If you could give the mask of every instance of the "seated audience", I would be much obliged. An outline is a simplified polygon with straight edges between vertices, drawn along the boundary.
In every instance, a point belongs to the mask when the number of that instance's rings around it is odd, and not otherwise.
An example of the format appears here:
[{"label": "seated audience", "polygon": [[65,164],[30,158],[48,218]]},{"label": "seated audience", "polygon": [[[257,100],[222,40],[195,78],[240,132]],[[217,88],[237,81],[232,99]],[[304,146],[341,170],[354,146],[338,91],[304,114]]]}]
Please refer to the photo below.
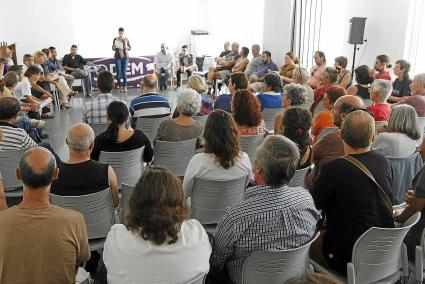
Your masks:
[{"label": "seated audience", "polygon": [[388,69],[392,67],[390,63],[390,58],[386,55],[380,55],[376,57],[374,64],[374,79],[382,79],[390,81],[392,81],[391,75]]},{"label": "seated audience", "polygon": [[101,191],[110,188],[112,196],[114,207],[118,207],[119,199],[117,185],[117,178],[114,171],[111,166],[89,159],[94,146],[94,133],[90,126],[84,123],[80,123],[72,126],[69,130],[66,140],[69,150],[69,158],[66,162],[62,162],[58,167],[60,171],[58,179],[53,182],[51,190],[53,194],[65,196],[76,196],[85,195]]},{"label": "seated audience", "polygon": [[103,258],[108,274],[108,284],[114,284],[123,283],[124,278],[127,282],[144,284],[163,283],[189,283],[197,277],[209,271],[209,259],[211,252],[211,247],[208,236],[201,224],[196,219],[190,219],[190,213],[186,203],[181,181],[168,170],[161,167],[147,167],[134,189],[128,203],[129,209],[125,224],[117,224],[113,225],[107,237],[104,248]]},{"label": "seated audience", "polygon": [[334,66],[337,72],[338,76],[336,81],[336,85],[340,86],[346,89],[347,88],[351,85],[352,81],[352,75],[350,71],[346,69],[347,67],[347,58],[343,56],[335,57],[335,61]]},{"label": "seated audience", "polygon": [[[220,53],[219,57],[224,57],[229,53],[231,52],[230,47],[230,42],[226,41],[224,44],[223,48],[225,49]],[[217,62],[217,57],[215,59]]]},{"label": "seated audience", "polygon": [[294,72],[297,67],[297,64],[299,64],[299,62],[298,58],[295,53],[291,51],[286,53],[284,59],[284,64],[280,67],[279,74],[284,84],[291,83],[294,81],[293,78]]},{"label": "seated audience", "polygon": [[[4,190],[3,181],[2,183],[3,177],[1,175],[1,171],[0,173],[0,211],[4,209],[8,208],[6,201],[6,198]],[[0,143],[2,142],[3,136],[1,128],[0,129]]]},{"label": "seated audience", "polygon": [[321,78],[323,72],[326,67],[326,60],[325,53],[321,51],[316,51],[314,54],[314,60],[316,65],[312,67],[311,71],[310,72],[311,76],[309,78],[306,83],[313,89],[317,89],[320,84]]},{"label": "seated audience", "polygon": [[260,64],[257,68],[255,72],[249,76],[249,84],[250,82],[249,88],[255,93],[261,92],[265,92],[264,87],[264,85],[265,75],[271,72],[272,71],[277,71],[274,73],[278,73],[278,68],[276,64],[272,61],[271,54],[269,51],[263,51],[262,53],[261,60],[262,60]]},{"label": "seated audience", "polygon": [[306,92],[307,92],[305,87],[298,84],[293,83],[285,85],[283,89],[284,94],[282,100],[283,111],[275,117],[274,128],[274,134],[283,134],[282,123],[282,118],[285,111],[293,107],[297,106],[301,106],[305,100]]},{"label": "seated audience", "polygon": [[255,72],[262,61],[262,57],[260,54],[260,46],[257,44],[253,44],[251,48],[252,56],[252,57],[247,66],[244,72],[247,77],[248,77]]},{"label": "seated audience", "polygon": [[411,96],[410,85],[412,81],[409,76],[410,67],[410,63],[405,60],[399,60],[395,62],[394,73],[397,77],[393,84],[392,83],[393,90],[388,100],[391,104],[392,103],[398,102]]},{"label": "seated audience", "polygon": [[2,93],[2,97],[14,97],[13,92],[14,94],[14,90],[18,82],[19,82],[18,73],[17,73],[13,71],[10,71],[4,75],[3,80],[3,85],[2,83],[3,88]]},{"label": "seated audience", "polygon": [[142,80],[140,89],[142,93],[142,95],[131,100],[130,105],[130,112],[132,116],[132,126],[134,129],[138,118],[150,118],[169,117],[171,113],[171,108],[168,99],[156,93],[156,86],[157,82],[155,74],[149,74],[144,76]]},{"label": "seated audience", "polygon": [[[277,250],[297,248],[309,242],[316,232],[316,223],[320,218],[320,214],[315,208],[312,198],[307,190],[300,188],[294,188],[287,185],[293,176],[297,168],[300,156],[296,144],[284,137],[275,135],[266,138],[257,150],[253,171],[257,186],[246,189],[244,200],[226,209],[226,213],[219,223],[215,235],[215,243],[210,261],[211,267],[210,273],[217,278],[227,270],[228,275],[233,283],[242,283],[242,268],[245,261],[251,252],[261,250]],[[229,283],[222,280],[216,283]]]},{"label": "seated audience", "polygon": [[261,111],[265,108],[282,108],[282,96],[283,84],[281,79],[279,75],[274,73],[269,73],[264,76],[264,81],[263,92],[257,95],[256,97],[259,101],[261,106]]},{"label": "seated audience", "polygon": [[183,182],[183,187],[186,197],[191,197],[195,179],[198,178],[210,179],[231,180],[251,175],[251,163],[247,154],[240,150],[237,127],[231,115],[221,110],[216,110],[209,115],[205,125],[204,134],[205,143],[203,153],[199,153],[192,157],[188,165]]},{"label": "seated audience", "polygon": [[336,127],[333,121],[333,116],[332,112],[334,107],[334,105],[337,99],[345,95],[346,95],[346,91],[343,87],[339,86],[330,86],[327,90],[323,98],[323,103],[325,110],[318,113],[314,120],[312,127],[311,134],[315,137],[314,142],[317,142],[318,137],[323,129],[327,128]]},{"label": "seated audience", "polygon": [[189,89],[183,89],[177,93],[177,102],[176,111],[180,114],[175,118],[164,121],[160,124],[155,140],[159,140],[175,142],[189,140],[195,138],[200,137],[203,127],[199,122],[193,119],[193,118],[199,111],[201,107],[201,97],[195,90]]},{"label": "seated audience", "polygon": [[370,92],[371,100],[375,103],[367,108],[373,112],[375,121],[388,121],[391,113],[391,106],[387,102],[387,100],[390,95],[392,91],[391,82],[387,80],[377,79],[372,83]]},{"label": "seated audience", "polygon": [[214,58],[217,64],[216,68],[212,67],[209,68],[209,71],[207,77],[207,84],[212,85],[214,80],[217,79],[224,77],[227,75],[228,77],[228,72],[225,72],[231,70],[240,56],[239,51],[239,43],[235,42],[233,42],[231,46],[231,52],[228,53],[223,57]]},{"label": "seated audience", "polygon": [[357,84],[352,86],[347,89],[347,94],[350,95],[354,95],[359,97],[363,99],[370,99],[370,92],[369,94],[370,84],[375,80],[371,76],[369,67],[366,65],[361,65],[355,69],[355,77]]},{"label": "seated audience", "polygon": [[176,72],[177,82],[177,88],[181,86],[181,75],[182,73],[186,73],[189,79],[193,72],[197,70],[196,60],[195,56],[191,53],[189,53],[188,47],[187,45],[183,45],[181,51],[179,55],[179,67]]},{"label": "seated audience", "polygon": [[323,72],[321,78],[320,84],[317,88],[314,94],[314,102],[310,110],[313,114],[316,107],[323,98],[326,92],[329,87],[334,86],[337,79],[337,72],[335,68],[331,67],[326,67]]},{"label": "seated audience", "polygon": [[90,255],[86,225],[83,216],[75,211],[58,207],[50,204],[50,188],[52,181],[58,178],[59,172],[55,159],[51,153],[43,148],[36,147],[27,151],[20,159],[17,171],[17,178],[23,182],[23,200],[19,205],[0,211],[0,225],[2,229],[0,236],[0,265],[1,269],[0,278],[2,283],[75,283],[77,268],[89,259]]},{"label": "seated audience", "polygon": [[89,124],[94,123],[107,123],[107,109],[109,104],[114,101],[119,100],[111,94],[112,90],[114,87],[114,78],[113,74],[108,71],[103,71],[99,72],[97,79],[97,85],[99,89],[100,93],[94,97],[89,100],[85,102],[83,113],[84,118],[84,122]]},{"label": "seated audience", "polygon": [[230,94],[223,94],[217,97],[214,103],[214,109],[221,109],[225,111],[230,113],[231,111],[231,105],[232,99],[236,92],[238,91],[245,90],[248,86],[248,79],[246,75],[244,73],[240,72],[235,72],[237,73],[232,73],[230,76],[230,81],[229,79],[228,87]]},{"label": "seated audience", "polygon": [[107,108],[107,120],[109,124],[107,130],[96,137],[94,141],[94,146],[90,156],[92,160],[98,161],[101,151],[112,152],[118,152],[129,151],[144,147],[143,157],[143,161],[147,163],[151,162],[153,157],[153,150],[150,141],[142,131],[138,129],[133,130],[132,128],[126,129],[129,121],[129,111],[127,106],[124,102],[118,101],[112,101]]},{"label": "seated audience", "polygon": [[422,74],[417,74],[413,79],[411,85],[410,83],[410,88],[412,96],[408,97],[397,103],[398,104],[406,104],[410,105],[414,107],[417,113],[418,117],[425,117],[425,73],[420,73]]},{"label": "seated audience", "polygon": [[208,87],[205,82],[204,78],[200,76],[195,74],[195,75],[191,76],[188,81],[187,84],[188,87],[196,91],[201,97],[201,108],[197,114],[198,115],[202,116],[203,115],[207,115],[211,112],[213,111],[213,107],[214,103],[210,96],[208,95],[207,90],[208,92]]},{"label": "seated audience", "polygon": [[294,83],[303,85],[306,89],[306,98],[304,102],[300,107],[305,109],[310,110],[311,107],[314,101],[314,92],[312,88],[306,83],[308,79],[310,76],[310,74],[306,68],[300,67],[296,67],[293,74],[293,81]]},{"label": "seated audience", "polygon": [[265,126],[261,111],[259,102],[256,99],[253,94],[246,90],[240,90],[235,93],[232,100],[232,109],[233,117],[235,121],[238,131],[238,135],[256,135],[260,133],[265,132]]},{"label": "seated audience", "polygon": [[155,69],[155,73],[159,79],[159,86],[160,90],[166,90],[167,88],[167,83],[169,78],[172,74],[175,60],[174,61],[174,56],[170,51],[169,53],[168,47],[165,43],[161,43],[161,51],[156,54],[154,58]]},{"label": "seated audience", "polygon": [[[321,167],[330,161],[334,160],[344,154],[343,144],[341,138],[341,134],[340,129],[331,133],[318,140],[313,146],[312,151],[312,157],[311,157],[314,167],[308,175],[306,179],[307,187],[311,188],[312,184],[320,171]],[[347,114],[354,110],[361,109],[363,108],[363,101],[358,97],[349,95],[345,95],[337,99],[334,105],[333,114],[333,122],[339,129]]]},{"label": "seated audience", "polygon": [[311,248],[311,257],[318,262],[330,267],[345,275],[348,262],[352,261],[352,252],[354,244],[361,235],[372,227],[379,227],[390,228],[395,227],[392,212],[392,198],[391,187],[393,175],[390,163],[384,155],[377,151],[371,150],[371,146],[375,132],[375,126],[373,117],[365,111],[357,110],[347,115],[342,123],[341,134],[345,156],[336,159],[322,166],[311,191],[317,209],[322,210],[322,214],[326,219],[325,230],[313,244]]},{"label": "seated audience", "polygon": [[382,132],[377,135],[373,143],[373,149],[380,151],[387,157],[405,158],[411,155],[415,152],[417,147],[421,142],[421,133],[419,126],[418,118],[414,108],[408,105],[399,105],[394,107],[388,122],[387,132]]},{"label": "seated audience", "polygon": [[249,49],[246,47],[242,47],[240,52],[240,56],[236,61],[232,68],[230,70],[228,69],[221,70],[216,77],[216,79],[220,79],[224,81],[226,84],[229,79],[231,74],[237,72],[244,72],[250,60],[246,57],[249,55]]}]

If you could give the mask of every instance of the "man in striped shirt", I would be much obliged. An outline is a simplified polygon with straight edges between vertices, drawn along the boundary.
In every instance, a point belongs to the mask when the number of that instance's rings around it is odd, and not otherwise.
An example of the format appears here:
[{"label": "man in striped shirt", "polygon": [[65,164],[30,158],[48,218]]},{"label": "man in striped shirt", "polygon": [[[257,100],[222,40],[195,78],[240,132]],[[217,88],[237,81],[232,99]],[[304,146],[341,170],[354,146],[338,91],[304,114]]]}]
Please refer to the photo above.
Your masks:
[{"label": "man in striped shirt", "polygon": [[158,118],[163,117],[170,116],[171,112],[171,108],[168,99],[156,93],[156,88],[157,80],[155,74],[149,74],[142,78],[141,87],[142,95],[134,99],[130,103],[130,112],[132,116],[132,126],[135,127],[138,118]]},{"label": "man in striped shirt", "polygon": [[302,188],[292,188],[287,185],[295,172],[299,161],[299,151],[297,146],[291,141],[283,136],[272,135],[266,138],[257,151],[253,171],[258,186],[246,189],[244,200],[228,208],[225,215],[218,224],[215,236],[215,243],[210,260],[212,278],[216,278],[221,283],[226,283],[222,275],[225,268],[233,283],[242,283],[242,269],[244,262],[251,252],[261,250],[283,250],[297,248],[309,242],[315,234],[317,222],[320,218],[320,214],[315,207],[313,200],[309,192]]}]

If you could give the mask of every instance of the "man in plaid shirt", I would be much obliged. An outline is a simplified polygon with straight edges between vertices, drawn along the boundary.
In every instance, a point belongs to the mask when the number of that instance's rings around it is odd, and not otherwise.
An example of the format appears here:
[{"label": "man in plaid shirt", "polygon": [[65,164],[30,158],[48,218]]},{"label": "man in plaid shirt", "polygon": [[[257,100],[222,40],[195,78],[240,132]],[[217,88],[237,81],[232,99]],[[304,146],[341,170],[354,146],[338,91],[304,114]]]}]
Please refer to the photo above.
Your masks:
[{"label": "man in plaid shirt", "polygon": [[227,273],[233,283],[242,283],[242,268],[244,262],[251,252],[259,250],[283,250],[297,248],[310,241],[316,232],[316,223],[320,218],[320,214],[315,207],[313,200],[309,192],[302,188],[294,188],[287,185],[294,174],[300,157],[298,147],[286,137],[273,135],[266,138],[257,151],[253,171],[258,186],[246,189],[244,200],[228,208],[225,215],[218,224],[213,251],[210,260],[211,267],[210,271],[212,278],[222,283],[227,281],[221,278],[227,268]]}]

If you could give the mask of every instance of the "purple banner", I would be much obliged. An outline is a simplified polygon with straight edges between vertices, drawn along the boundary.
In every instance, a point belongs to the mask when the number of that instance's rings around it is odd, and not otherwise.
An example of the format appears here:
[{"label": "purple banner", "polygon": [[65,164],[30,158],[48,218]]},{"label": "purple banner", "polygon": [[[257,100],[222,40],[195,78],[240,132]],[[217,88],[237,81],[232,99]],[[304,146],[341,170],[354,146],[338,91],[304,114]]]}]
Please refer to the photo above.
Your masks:
[{"label": "purple banner", "polygon": [[[129,63],[127,69],[127,83],[128,87],[140,87],[140,82],[144,75],[148,74],[152,74],[154,71],[154,56],[143,56],[139,57],[129,57]],[[116,81],[116,72],[115,59],[112,57],[105,58],[86,58],[97,65],[101,65],[113,74]],[[97,74],[92,72],[92,83],[94,87],[97,87]]]}]

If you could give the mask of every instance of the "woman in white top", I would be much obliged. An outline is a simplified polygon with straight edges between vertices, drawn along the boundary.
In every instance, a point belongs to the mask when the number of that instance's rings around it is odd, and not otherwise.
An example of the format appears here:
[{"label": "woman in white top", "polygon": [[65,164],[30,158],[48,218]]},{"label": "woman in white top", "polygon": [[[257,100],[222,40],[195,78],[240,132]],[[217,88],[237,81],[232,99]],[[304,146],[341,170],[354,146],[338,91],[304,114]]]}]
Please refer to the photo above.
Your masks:
[{"label": "woman in white top", "polygon": [[373,149],[376,150],[382,151],[386,156],[391,157],[403,158],[412,155],[416,150],[420,142],[421,132],[419,125],[417,113],[413,107],[409,105],[397,105],[393,107],[388,124],[387,132],[383,132],[377,135],[373,144]]},{"label": "woman in white top", "polygon": [[205,145],[204,146],[204,153],[196,154],[190,161],[185,174],[183,182],[183,188],[187,197],[191,197],[195,178],[213,179],[220,180],[231,180],[240,178],[244,176],[251,176],[251,164],[248,155],[240,150],[237,127],[232,116],[223,110],[216,110],[210,113],[205,125],[204,132]]},{"label": "woman in white top", "polygon": [[107,270],[107,279],[109,284],[128,283],[152,284],[157,283],[187,283],[209,272],[209,259],[211,252],[211,246],[206,232],[197,220],[189,219],[190,214],[186,204],[180,180],[165,168],[157,167],[148,167],[136,185],[128,203],[129,207],[129,213],[126,217],[126,225],[120,224],[113,225],[107,237],[104,247],[103,259]]}]

